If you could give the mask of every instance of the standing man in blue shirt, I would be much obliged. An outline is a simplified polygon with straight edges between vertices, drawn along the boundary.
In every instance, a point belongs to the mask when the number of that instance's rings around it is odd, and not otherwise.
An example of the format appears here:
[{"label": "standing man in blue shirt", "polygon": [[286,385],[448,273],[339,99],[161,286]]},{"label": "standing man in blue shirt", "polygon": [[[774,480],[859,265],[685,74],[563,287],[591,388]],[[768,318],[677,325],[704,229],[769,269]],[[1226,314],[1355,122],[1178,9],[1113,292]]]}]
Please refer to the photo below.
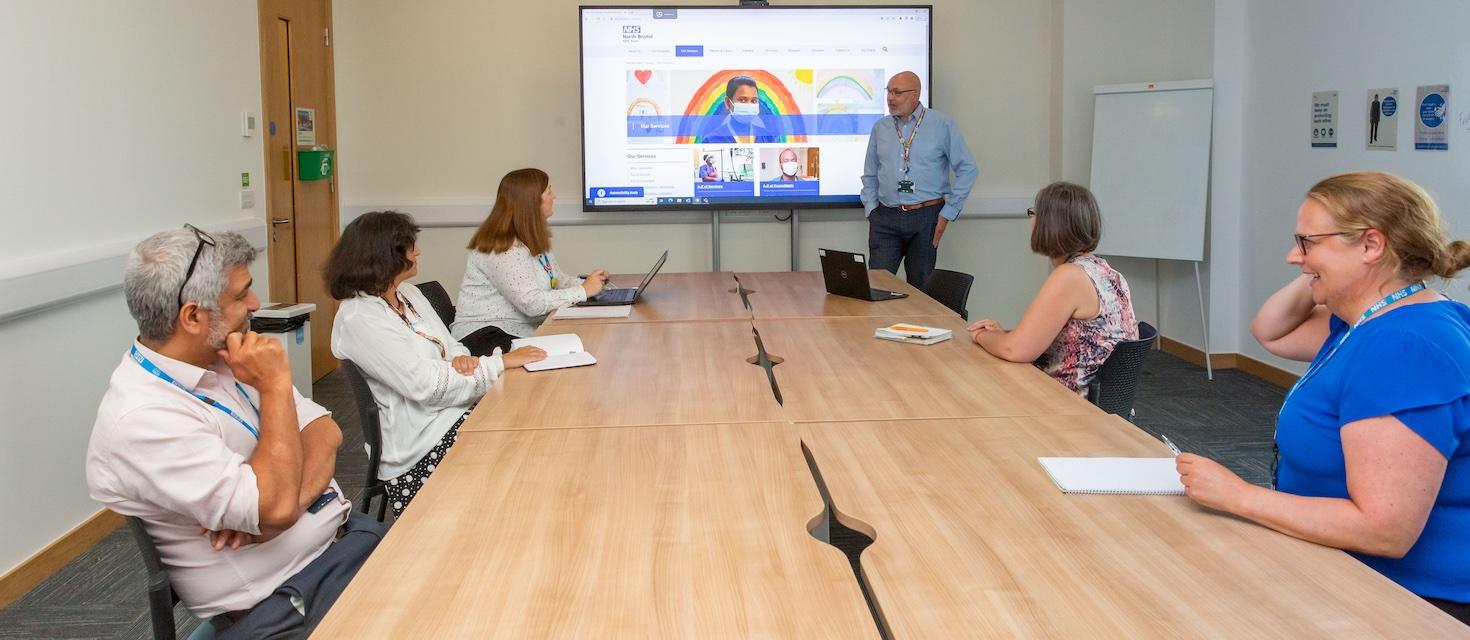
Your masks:
[{"label": "standing man in blue shirt", "polygon": [[861,198],[870,224],[869,238],[870,266],[896,273],[902,260],[908,283],[921,288],[935,267],[938,246],[948,223],[958,217],[979,173],[958,126],[948,116],[919,104],[920,81],[917,75],[906,70],[893,76],[887,83],[887,104],[892,117],[881,118],[871,130],[862,180]]}]

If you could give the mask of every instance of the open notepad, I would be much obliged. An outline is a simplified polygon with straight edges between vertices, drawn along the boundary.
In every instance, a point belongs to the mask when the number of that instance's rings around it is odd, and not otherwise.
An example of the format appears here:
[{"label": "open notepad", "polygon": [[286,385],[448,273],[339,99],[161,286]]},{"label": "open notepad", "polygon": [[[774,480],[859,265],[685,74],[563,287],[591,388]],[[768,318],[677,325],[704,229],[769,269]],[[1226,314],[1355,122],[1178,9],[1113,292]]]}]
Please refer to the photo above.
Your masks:
[{"label": "open notepad", "polygon": [[1066,493],[1109,494],[1182,495],[1185,491],[1175,466],[1175,458],[1071,457],[1039,457],[1039,461],[1052,480]]},{"label": "open notepad", "polygon": [[514,339],[511,345],[512,350],[527,346],[539,347],[547,353],[546,359],[524,365],[527,371],[541,371],[597,364],[593,355],[585,351],[580,338],[575,334],[557,334],[553,335]]}]

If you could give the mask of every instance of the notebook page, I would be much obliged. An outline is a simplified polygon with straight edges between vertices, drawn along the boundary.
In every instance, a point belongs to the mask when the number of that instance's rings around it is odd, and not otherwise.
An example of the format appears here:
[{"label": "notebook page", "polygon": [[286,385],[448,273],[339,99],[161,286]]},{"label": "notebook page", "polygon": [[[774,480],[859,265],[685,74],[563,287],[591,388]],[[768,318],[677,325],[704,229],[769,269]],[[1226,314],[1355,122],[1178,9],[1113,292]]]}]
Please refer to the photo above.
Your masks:
[{"label": "notebook page", "polygon": [[549,357],[560,355],[577,353],[585,351],[579,337],[575,334],[558,334],[525,338],[520,338],[513,340],[511,346],[512,350],[527,346],[534,346],[543,349]]},{"label": "notebook page", "polygon": [[1182,495],[1185,491],[1175,467],[1175,458],[1069,457],[1040,457],[1039,461],[1052,480],[1066,493]]}]

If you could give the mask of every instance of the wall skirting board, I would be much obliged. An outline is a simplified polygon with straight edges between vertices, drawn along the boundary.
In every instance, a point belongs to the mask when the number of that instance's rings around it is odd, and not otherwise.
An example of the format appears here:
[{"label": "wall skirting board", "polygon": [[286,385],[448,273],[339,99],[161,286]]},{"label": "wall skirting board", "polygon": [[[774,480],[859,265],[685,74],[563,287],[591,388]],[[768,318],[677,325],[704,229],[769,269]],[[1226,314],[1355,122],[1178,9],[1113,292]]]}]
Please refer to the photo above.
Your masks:
[{"label": "wall skirting board", "polygon": [[[0,262],[0,323],[55,307],[121,287],[123,269],[127,256],[135,245],[153,232],[98,244]],[[262,218],[255,216],[243,216],[201,225],[206,232],[239,232],[257,248],[264,250],[266,243],[266,227]]]},{"label": "wall skirting board", "polygon": [[[376,199],[343,200],[340,222],[343,227],[362,214],[370,211],[395,210],[411,214],[420,225],[425,228],[476,227],[484,220],[494,201],[476,198],[392,198]],[[578,198],[566,198],[554,204],[554,214],[550,221],[551,226],[645,224],[707,224],[711,219],[709,211],[630,212],[584,212]],[[962,218],[1007,218],[1024,217],[1026,209],[1033,205],[1034,191],[1006,191],[974,192],[966,202]],[[800,209],[801,221],[806,222],[861,220],[865,216],[860,208],[847,209]],[[786,209],[757,210],[733,209],[721,212],[721,221],[730,223],[771,221],[773,215],[784,216]]]},{"label": "wall skirting board", "polygon": [[73,559],[91,548],[124,522],[123,517],[104,508],[0,577],[0,608],[6,607],[62,568]]},{"label": "wall skirting board", "polygon": [[[1243,372],[1284,388],[1290,388],[1296,381],[1299,375],[1242,354],[1228,353],[1215,353],[1210,356],[1212,366],[1217,369],[1238,369]],[[1204,366],[1204,353],[1196,347],[1161,336],[1159,342],[1160,350],[1190,362],[1198,366]]]}]

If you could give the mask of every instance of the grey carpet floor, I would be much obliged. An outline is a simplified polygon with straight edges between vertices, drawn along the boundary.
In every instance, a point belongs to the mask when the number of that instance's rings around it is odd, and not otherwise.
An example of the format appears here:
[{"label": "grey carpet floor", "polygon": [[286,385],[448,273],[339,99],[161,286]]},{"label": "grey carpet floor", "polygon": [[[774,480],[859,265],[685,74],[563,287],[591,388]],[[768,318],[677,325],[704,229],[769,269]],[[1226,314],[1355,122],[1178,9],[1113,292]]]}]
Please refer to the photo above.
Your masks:
[{"label": "grey carpet floor", "polygon": [[[1141,379],[1134,423],[1152,435],[1166,434],[1181,448],[1215,458],[1253,483],[1264,484],[1268,479],[1275,414],[1285,393],[1282,389],[1234,370],[1216,371],[1214,383],[1206,380],[1204,369],[1157,351],[1150,354]],[[148,613],[144,569],[133,542],[126,529],[119,529],[5,609],[0,609],[0,638],[151,638],[151,625]],[[356,499],[364,486],[366,457],[350,390],[340,372],[333,373],[313,386],[314,400],[333,410],[343,430],[344,444],[338,456],[336,477],[348,495]],[[839,528],[833,530],[833,541],[855,565],[865,542],[860,534]],[[198,623],[180,607],[175,608],[175,617],[179,638],[185,638]]]}]

